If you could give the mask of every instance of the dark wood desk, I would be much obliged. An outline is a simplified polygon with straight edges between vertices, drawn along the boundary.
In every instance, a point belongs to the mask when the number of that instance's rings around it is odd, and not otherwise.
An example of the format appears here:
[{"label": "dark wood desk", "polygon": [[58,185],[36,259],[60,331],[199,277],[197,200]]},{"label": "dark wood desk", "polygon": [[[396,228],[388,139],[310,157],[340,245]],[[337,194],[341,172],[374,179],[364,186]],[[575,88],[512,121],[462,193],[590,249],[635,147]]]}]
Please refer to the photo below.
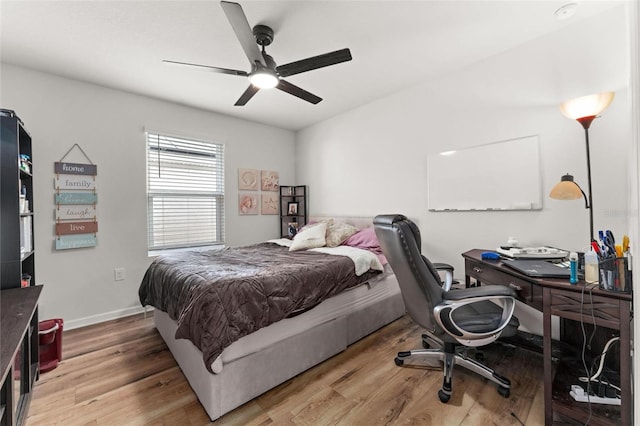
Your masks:
[{"label": "dark wood desk", "polygon": [[33,386],[38,377],[39,366],[38,345],[38,316],[37,312],[38,300],[42,286],[33,286],[25,288],[14,288],[0,291],[0,369],[1,373],[0,390],[0,426],[6,426],[21,425],[25,423]]},{"label": "dark wood desk", "polygon": [[[593,285],[587,285],[582,281],[575,285],[570,285],[566,279],[535,279],[519,273],[505,265],[503,260],[483,260],[480,255],[485,250],[475,249],[462,254],[465,260],[465,282],[466,286],[479,285],[483,283],[507,286],[515,290],[520,301],[543,312],[545,425],[552,425],[554,412],[585,423],[589,417],[588,403],[576,402],[569,396],[570,386],[566,381],[558,380],[559,373],[554,377],[551,354],[552,347],[551,332],[551,316],[555,315],[561,318],[604,327],[619,332],[621,406],[591,404],[592,410],[590,425],[604,425],[619,424],[627,426],[632,424],[631,367],[631,320],[632,294],[604,291]],[[585,376],[586,372],[582,371],[578,375]]]}]

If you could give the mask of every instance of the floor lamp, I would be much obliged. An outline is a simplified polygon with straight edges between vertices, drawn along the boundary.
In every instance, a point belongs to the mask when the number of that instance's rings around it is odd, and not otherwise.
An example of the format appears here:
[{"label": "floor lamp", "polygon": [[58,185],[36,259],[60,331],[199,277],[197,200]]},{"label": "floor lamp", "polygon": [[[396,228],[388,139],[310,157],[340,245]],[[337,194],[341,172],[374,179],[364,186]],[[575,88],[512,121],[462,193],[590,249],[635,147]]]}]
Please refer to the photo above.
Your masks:
[{"label": "floor lamp", "polygon": [[585,208],[589,209],[590,229],[590,239],[594,242],[593,209],[590,159],[589,138],[589,134],[588,130],[593,120],[611,104],[615,94],[614,92],[605,92],[597,94],[581,97],[564,102],[559,106],[562,112],[566,117],[577,120],[581,124],[585,131],[586,152],[587,162],[588,192],[588,197],[580,187],[573,179],[573,176],[566,174],[561,178],[561,182],[554,186],[550,193],[551,198],[562,200],[572,200],[584,197],[585,201]]}]

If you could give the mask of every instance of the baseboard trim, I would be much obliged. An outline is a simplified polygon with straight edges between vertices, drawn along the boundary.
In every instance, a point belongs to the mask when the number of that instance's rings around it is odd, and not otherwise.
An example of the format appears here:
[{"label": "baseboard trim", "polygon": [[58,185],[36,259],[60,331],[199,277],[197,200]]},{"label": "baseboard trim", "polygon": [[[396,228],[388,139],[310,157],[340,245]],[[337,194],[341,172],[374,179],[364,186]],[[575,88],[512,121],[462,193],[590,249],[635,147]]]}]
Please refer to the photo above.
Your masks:
[{"label": "baseboard trim", "polygon": [[149,306],[144,307],[138,306],[107,312],[73,320],[65,321],[64,327],[65,331],[83,327],[100,323],[107,321],[125,317],[142,313],[150,312],[154,309]]}]

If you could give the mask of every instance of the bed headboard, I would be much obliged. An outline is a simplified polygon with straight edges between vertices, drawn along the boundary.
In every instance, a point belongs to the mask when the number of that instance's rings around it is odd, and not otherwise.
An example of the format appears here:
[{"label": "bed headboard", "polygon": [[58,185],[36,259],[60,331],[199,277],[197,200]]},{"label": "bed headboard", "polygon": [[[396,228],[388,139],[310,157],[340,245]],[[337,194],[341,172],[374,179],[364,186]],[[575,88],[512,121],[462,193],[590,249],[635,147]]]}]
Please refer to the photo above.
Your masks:
[{"label": "bed headboard", "polygon": [[368,228],[373,226],[373,217],[361,216],[347,216],[325,215],[312,215],[308,218],[310,222],[314,221],[318,221],[332,219],[336,222],[348,223],[360,229]]}]

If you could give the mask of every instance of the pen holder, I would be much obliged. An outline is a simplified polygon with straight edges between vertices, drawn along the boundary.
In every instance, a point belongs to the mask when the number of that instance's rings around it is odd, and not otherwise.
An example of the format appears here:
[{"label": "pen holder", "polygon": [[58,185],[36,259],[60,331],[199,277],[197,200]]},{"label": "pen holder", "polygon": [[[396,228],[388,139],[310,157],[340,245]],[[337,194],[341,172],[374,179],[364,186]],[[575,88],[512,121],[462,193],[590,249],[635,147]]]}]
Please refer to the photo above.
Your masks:
[{"label": "pen holder", "polygon": [[628,259],[625,257],[619,257],[615,258],[609,258],[599,261],[599,289],[618,292],[630,293],[632,289],[632,276],[629,267]]}]

